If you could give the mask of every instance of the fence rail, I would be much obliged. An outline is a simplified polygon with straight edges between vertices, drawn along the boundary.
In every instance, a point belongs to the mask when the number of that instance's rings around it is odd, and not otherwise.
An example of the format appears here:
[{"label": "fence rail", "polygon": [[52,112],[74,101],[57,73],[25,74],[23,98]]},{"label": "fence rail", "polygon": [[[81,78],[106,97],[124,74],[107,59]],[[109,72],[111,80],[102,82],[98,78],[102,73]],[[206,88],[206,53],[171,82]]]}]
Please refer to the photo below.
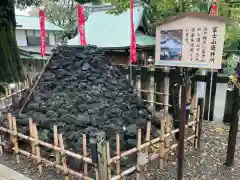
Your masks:
[{"label": "fence rail", "polygon": [[[101,160],[102,162],[106,163],[105,169],[100,169],[100,162],[93,162],[91,153],[88,157],[87,153],[86,134],[82,135],[83,143],[83,150],[82,155],[68,150],[64,148],[63,138],[63,134],[58,134],[56,124],[53,128],[53,144],[48,143],[41,140],[39,138],[37,127],[30,117],[29,120],[29,135],[25,135],[19,132],[16,124],[17,120],[10,114],[8,114],[8,127],[0,127],[0,132],[10,134],[10,139],[13,145],[13,149],[16,156],[17,163],[20,163],[20,158],[19,154],[21,154],[36,161],[40,175],[43,171],[42,164],[54,167],[59,171],[63,172],[66,180],[69,179],[69,175],[72,175],[91,180],[94,179],[88,176],[94,175],[88,173],[88,165],[95,166],[95,178],[101,180],[103,174],[110,180],[117,180],[136,172],[136,179],[139,180],[141,167],[146,166],[150,162],[159,158],[160,158],[161,169],[163,167],[165,155],[175,149],[179,145],[176,143],[168,147],[165,147],[166,140],[179,131],[177,128],[166,133],[163,127],[160,129],[159,136],[153,139],[150,138],[151,122],[147,122],[145,138],[145,143],[141,142],[143,134],[141,128],[138,128],[137,146],[124,152],[121,151],[120,142],[120,133],[116,131],[116,156],[110,157],[109,141],[105,140],[103,144],[105,148],[101,153],[106,154],[105,159],[101,159],[105,156],[99,156]],[[199,107],[197,111],[194,115],[194,120],[186,124],[186,127],[191,127],[196,125],[195,132],[184,140],[187,141],[194,139],[194,146],[200,139],[198,133],[201,129],[200,125],[201,125],[199,117]],[[67,167],[66,156],[67,155],[79,160],[84,163],[83,172],[78,172]],[[121,170],[121,165],[120,160],[133,154],[137,152],[137,163],[128,169]],[[55,151],[55,161],[51,161],[48,159],[41,156],[40,148],[43,150],[50,149]],[[19,148],[19,139],[25,140],[31,147],[31,152]],[[3,152],[4,142],[3,138],[1,137],[2,142],[0,142],[1,146],[0,152]],[[111,171],[114,166],[116,174],[111,177],[112,175]],[[161,122],[162,126],[166,124],[165,118]],[[196,145],[195,148],[199,148]]]}]

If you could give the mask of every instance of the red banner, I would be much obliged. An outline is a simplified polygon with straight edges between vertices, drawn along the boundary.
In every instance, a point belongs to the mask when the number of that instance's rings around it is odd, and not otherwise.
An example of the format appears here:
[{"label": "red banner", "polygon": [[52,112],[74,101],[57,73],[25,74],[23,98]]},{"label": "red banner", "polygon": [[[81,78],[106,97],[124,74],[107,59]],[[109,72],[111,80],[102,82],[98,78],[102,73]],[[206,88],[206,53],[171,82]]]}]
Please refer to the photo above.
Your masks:
[{"label": "red banner", "polygon": [[41,10],[39,10],[40,26],[40,36],[41,52],[41,56],[43,57],[45,55],[46,51],[46,44],[45,37],[46,36],[45,32],[46,34],[45,29],[45,17],[44,10],[39,9]]},{"label": "red banner", "polygon": [[85,30],[85,23],[84,10],[83,6],[79,4],[75,5],[77,6],[78,18],[78,27],[80,38],[80,44],[82,45],[86,45]]},{"label": "red banner", "polygon": [[211,8],[210,13],[210,15],[218,16],[218,0],[212,0]]},{"label": "red banner", "polygon": [[130,15],[131,31],[131,39],[130,54],[130,59],[132,63],[136,62],[137,57],[136,52],[136,40],[134,28],[133,15],[134,0],[130,0]]}]

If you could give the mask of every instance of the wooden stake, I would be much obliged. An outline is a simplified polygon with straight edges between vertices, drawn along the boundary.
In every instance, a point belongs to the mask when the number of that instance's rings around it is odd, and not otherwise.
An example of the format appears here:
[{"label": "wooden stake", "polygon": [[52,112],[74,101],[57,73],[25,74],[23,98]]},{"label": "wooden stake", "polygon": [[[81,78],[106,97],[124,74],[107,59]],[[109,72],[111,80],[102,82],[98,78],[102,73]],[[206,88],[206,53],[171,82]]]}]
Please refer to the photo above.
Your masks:
[{"label": "wooden stake", "polygon": [[[82,141],[83,147],[83,156],[86,157],[87,155],[87,147],[86,143],[87,145],[86,134],[83,134],[82,137],[83,143]],[[84,179],[87,180],[88,178],[88,165],[85,161],[84,163]]]},{"label": "wooden stake", "polygon": [[[54,125],[53,127],[53,131],[54,145],[58,147],[59,147],[58,133],[57,126],[58,125]],[[60,164],[60,153],[57,151],[55,151],[56,164]],[[58,173],[61,171],[57,170],[57,174]]]},{"label": "wooden stake", "polygon": [[[151,121],[147,121],[146,135],[146,142],[149,142],[150,140],[151,124]],[[149,154],[148,153],[149,147],[145,148],[145,153]],[[145,166],[144,170],[146,171],[147,170],[147,166]]]},{"label": "wooden stake", "polygon": [[197,109],[196,122],[195,135],[194,144],[194,148],[197,149],[198,149],[198,140],[199,126],[199,119],[200,111],[200,107],[199,105]]},{"label": "wooden stake", "polygon": [[[117,156],[120,156],[120,135],[118,131],[116,134],[116,152]],[[117,160],[116,163],[116,174],[119,175],[120,175],[121,172],[120,167],[120,160]]]},{"label": "wooden stake", "polygon": [[[33,123],[33,122],[32,118],[29,118],[29,129],[30,137],[34,138]],[[32,154],[36,154],[35,142],[30,142],[31,144],[31,150]]]},{"label": "wooden stake", "polygon": [[16,118],[14,117],[12,117],[13,128],[14,134],[14,152],[15,150],[17,164],[21,163],[20,162],[19,150],[18,141],[17,131]]},{"label": "wooden stake", "polygon": [[108,168],[107,166],[108,172],[108,180],[111,180],[111,171],[110,164],[111,166],[110,161],[110,157],[111,159],[110,154],[109,141],[106,141],[106,145],[107,157],[107,164]]},{"label": "wooden stake", "polygon": [[0,158],[3,154],[3,136],[0,131]]},{"label": "wooden stake", "polygon": [[[12,117],[11,113],[8,113],[8,121],[9,129],[12,133],[13,131],[13,126]],[[14,144],[14,138],[11,132],[10,137],[10,139],[13,144]]]},{"label": "wooden stake", "polygon": [[65,180],[70,180],[68,173],[68,170],[66,161],[65,150],[63,140],[62,134],[59,134],[59,141],[61,150],[61,154],[62,164],[64,168],[64,170]]},{"label": "wooden stake", "polygon": [[40,175],[41,175],[43,171],[41,163],[41,156],[39,144],[39,140],[37,128],[36,124],[33,124],[33,130],[35,141],[36,150],[37,162]]},{"label": "wooden stake", "polygon": [[136,173],[136,180],[140,180],[140,170],[139,157],[139,153],[141,150],[140,149],[141,143],[141,139],[142,135],[141,130],[142,129],[138,128],[138,132],[137,143],[137,150],[138,148],[137,154],[137,158]]}]

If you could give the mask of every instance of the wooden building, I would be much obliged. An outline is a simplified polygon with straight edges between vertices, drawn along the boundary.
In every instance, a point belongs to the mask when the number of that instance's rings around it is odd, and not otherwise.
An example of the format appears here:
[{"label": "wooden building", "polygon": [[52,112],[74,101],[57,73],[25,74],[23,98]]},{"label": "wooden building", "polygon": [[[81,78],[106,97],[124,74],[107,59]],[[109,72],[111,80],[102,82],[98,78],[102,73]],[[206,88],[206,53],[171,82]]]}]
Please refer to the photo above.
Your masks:
[{"label": "wooden building", "polygon": [[[109,14],[109,10],[113,9],[113,6],[109,5],[101,5],[97,6],[93,6],[92,11],[87,20],[85,24],[85,31],[87,44],[94,45],[104,50],[111,59],[112,63],[119,64],[128,64],[129,62],[130,52],[129,54],[131,36],[130,29],[130,10],[128,10],[119,15]],[[137,64],[142,65],[147,65],[147,61],[150,56],[154,57],[155,37],[148,36],[144,30],[142,21],[144,8],[136,4],[134,8],[134,25],[136,37],[137,51]],[[79,34],[77,36],[67,42],[69,46],[80,46],[80,39]]]}]

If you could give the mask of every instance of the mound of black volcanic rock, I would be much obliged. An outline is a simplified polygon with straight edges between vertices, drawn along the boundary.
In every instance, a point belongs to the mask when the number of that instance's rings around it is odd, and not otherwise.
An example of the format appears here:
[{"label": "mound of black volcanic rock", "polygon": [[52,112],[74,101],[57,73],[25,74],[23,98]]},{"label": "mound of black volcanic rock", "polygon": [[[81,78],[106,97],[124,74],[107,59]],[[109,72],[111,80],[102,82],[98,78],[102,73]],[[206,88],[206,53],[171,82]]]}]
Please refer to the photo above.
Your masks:
[{"label": "mound of black volcanic rock", "polygon": [[153,120],[151,113],[144,105],[143,101],[138,97],[133,88],[126,79],[116,67],[112,66],[109,60],[102,51],[92,46],[87,46],[78,48],[62,47],[57,48],[50,62],[43,75],[35,92],[35,98],[27,105],[22,114],[17,117],[19,123],[23,125],[28,125],[27,117],[32,117],[41,129],[51,129],[54,123],[58,125],[59,131],[63,133],[68,146],[77,151],[81,148],[81,137],[84,132],[89,136],[93,136],[100,131],[105,131],[110,138],[111,146],[115,147],[115,131],[123,131],[122,142],[124,147],[136,146],[137,126],[145,126],[148,120]]}]

